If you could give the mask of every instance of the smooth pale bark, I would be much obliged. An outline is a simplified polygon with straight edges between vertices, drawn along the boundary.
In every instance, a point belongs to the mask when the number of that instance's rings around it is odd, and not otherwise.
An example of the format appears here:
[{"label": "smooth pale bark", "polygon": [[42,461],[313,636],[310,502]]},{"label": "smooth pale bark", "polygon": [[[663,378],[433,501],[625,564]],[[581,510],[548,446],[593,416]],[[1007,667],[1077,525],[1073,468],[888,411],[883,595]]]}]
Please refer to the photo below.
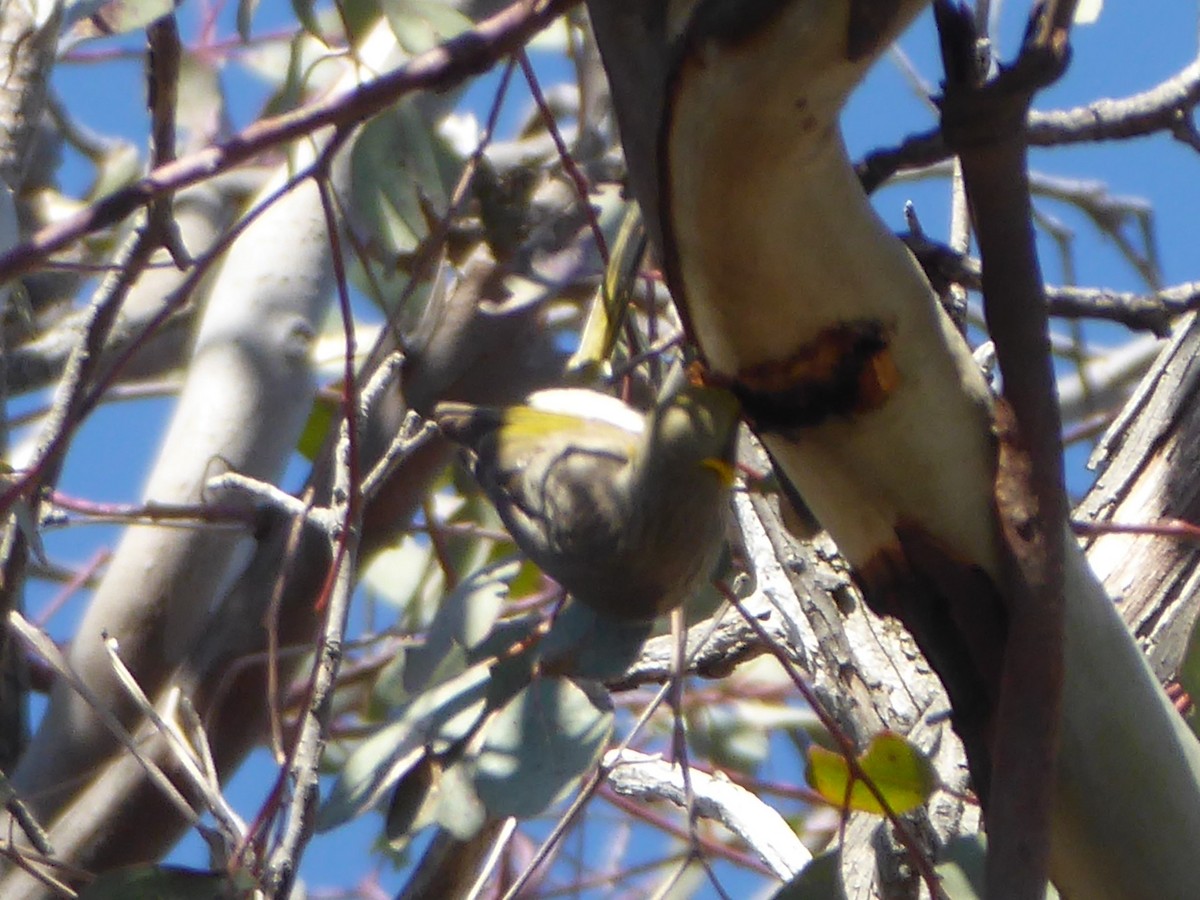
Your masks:
[{"label": "smooth pale bark", "polygon": [[[182,392],[144,493],[147,500],[181,504],[202,502],[205,480],[225,469],[272,482],[280,476],[309,412],[315,387],[309,348],[332,299],[333,278],[326,224],[315,183],[304,182],[260,215],[235,242],[215,275]],[[239,545],[248,550],[248,539],[220,528],[195,531],[137,525],[127,529],[71,643],[69,661],[76,672],[128,723],[136,712],[115,679],[101,641],[102,632],[114,637],[143,689],[153,697],[204,628],[218,590],[234,566]],[[115,748],[108,730],[67,684],[57,683],[43,721],[13,778],[41,820],[50,822],[84,777]],[[265,199],[318,152],[312,140],[296,145],[296,158],[281,167],[259,195]],[[362,58],[377,67],[385,62],[395,46],[385,28],[362,49]],[[357,85],[362,70],[348,70],[340,90]]]},{"label": "smooth pale bark", "polygon": [[[841,104],[864,70],[867,60],[848,61],[847,39],[854,3],[801,0],[774,5],[771,21],[752,37],[703,43],[673,82],[663,63],[662,98],[632,91],[629,71],[654,72],[653,55],[669,58],[670,26],[682,31],[683,12],[675,9],[669,24],[624,3],[595,1],[590,5],[612,84],[635,188],[644,207],[657,209],[668,273],[674,269],[697,340],[715,372],[729,376],[789,358],[831,326],[854,320],[880,321],[888,330],[895,385],[881,406],[765,438],[769,448],[853,565],[864,566],[897,545],[896,524],[915,522],[959,562],[976,566],[998,583],[999,551],[991,501],[995,459],[986,392],[965,343],[948,324],[920,270],[876,216],[861,193],[836,129]],[[1066,680],[1052,863],[1055,882],[1066,896],[1091,898],[1200,896],[1200,873],[1189,848],[1200,822],[1200,749],[1164,695],[1071,536],[1068,541]],[[635,132],[645,120],[643,106],[670,118],[651,135]],[[898,4],[897,22],[923,4]],[[649,148],[655,159],[633,159]]]}]

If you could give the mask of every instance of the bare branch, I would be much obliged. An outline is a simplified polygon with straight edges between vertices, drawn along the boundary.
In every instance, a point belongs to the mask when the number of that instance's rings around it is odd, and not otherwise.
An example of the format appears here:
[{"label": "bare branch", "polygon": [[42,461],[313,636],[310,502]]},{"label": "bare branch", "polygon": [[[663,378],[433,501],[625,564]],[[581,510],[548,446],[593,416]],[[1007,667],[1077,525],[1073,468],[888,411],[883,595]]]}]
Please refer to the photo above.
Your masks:
[{"label": "bare branch", "polygon": [[[1122,99],[1102,99],[1073,109],[1029,113],[1025,122],[1029,146],[1051,147],[1138,137],[1165,131],[1192,145],[1195,129],[1190,127],[1192,111],[1200,101],[1200,58],[1155,87]],[[899,171],[924,167],[949,158],[952,154],[939,128],[909,136],[895,147],[872,151],[855,166],[866,191],[872,192]]]},{"label": "bare branch", "polygon": [[266,150],[332,125],[351,125],[377,114],[403,96],[420,90],[441,91],[490,68],[500,57],[516,49],[579,0],[543,0],[532,5],[520,0],[471,30],[412,60],[399,68],[342,94],[316,101],[292,112],[257,122],[233,138],[191,154],[155,170],[127,188],[121,189],[65,220],[43,228],[29,242],[0,256],[0,281],[5,281],[31,270],[53,254],[90,233],[112,225],[157,198],[210,177],[250,159]]},{"label": "bare branch", "polygon": [[[812,859],[812,853],[800,842],[792,828],[777,812],[752,793],[723,777],[694,770],[690,774],[691,788],[694,793],[696,814],[719,822],[744,841],[771,869],[780,880],[786,881],[798,874]],[[680,765],[628,749],[606,753],[603,763],[609,784],[621,795],[642,800],[666,800],[680,807],[686,806],[684,778]]]}]

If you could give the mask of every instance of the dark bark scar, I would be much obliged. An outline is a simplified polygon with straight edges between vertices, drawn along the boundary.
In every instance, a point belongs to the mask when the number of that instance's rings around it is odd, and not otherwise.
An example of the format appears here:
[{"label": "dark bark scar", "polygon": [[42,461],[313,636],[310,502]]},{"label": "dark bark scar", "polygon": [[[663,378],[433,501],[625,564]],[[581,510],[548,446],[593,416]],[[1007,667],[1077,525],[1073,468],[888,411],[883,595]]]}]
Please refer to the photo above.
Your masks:
[{"label": "dark bark scar", "polygon": [[890,350],[891,328],[876,320],[852,320],[827,327],[812,340],[802,345],[789,358],[754,365],[740,370],[732,380],[731,388],[741,401],[758,430],[783,431],[817,425],[830,418],[865,412],[883,407],[902,379]]}]

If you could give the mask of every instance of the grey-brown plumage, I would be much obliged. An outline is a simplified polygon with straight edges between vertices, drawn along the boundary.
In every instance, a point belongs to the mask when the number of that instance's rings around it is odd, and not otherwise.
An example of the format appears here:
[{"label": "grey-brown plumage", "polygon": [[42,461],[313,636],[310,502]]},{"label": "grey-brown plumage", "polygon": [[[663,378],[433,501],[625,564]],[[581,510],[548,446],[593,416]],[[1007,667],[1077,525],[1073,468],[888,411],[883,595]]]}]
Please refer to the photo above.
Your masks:
[{"label": "grey-brown plumage", "polygon": [[648,620],[679,605],[701,581],[710,576],[723,540],[739,413],[737,402],[727,391],[687,384],[644,415],[607,396],[586,390],[554,390],[532,395],[529,405],[499,409],[440,403],[434,415],[444,434],[474,450],[476,476],[520,548],[574,597],[605,615],[622,620]]}]

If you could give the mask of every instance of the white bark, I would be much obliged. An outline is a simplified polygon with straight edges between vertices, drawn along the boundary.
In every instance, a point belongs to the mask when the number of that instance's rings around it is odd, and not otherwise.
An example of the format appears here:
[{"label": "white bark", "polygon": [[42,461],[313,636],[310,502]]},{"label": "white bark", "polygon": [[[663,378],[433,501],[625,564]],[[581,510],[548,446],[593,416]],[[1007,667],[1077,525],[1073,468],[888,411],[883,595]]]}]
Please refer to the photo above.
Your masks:
[{"label": "white bark", "polygon": [[[205,480],[223,467],[270,482],[279,478],[310,409],[314,387],[309,345],[330,305],[333,284],[328,235],[316,185],[309,179],[270,206],[233,244],[214,279],[184,387],[145,490],[146,499],[169,503],[201,503]],[[77,632],[70,651],[70,665],[127,720],[134,713],[117,686],[101,644],[102,631],[116,638],[144,690],[152,696],[202,630],[220,585],[229,577],[240,538],[218,530],[193,531],[139,525],[127,530]],[[101,762],[115,746],[104,727],[67,685],[58,684],[53,691],[48,711],[14,779],[42,819],[50,820],[75,786],[71,781]],[[324,141],[302,141],[259,195],[265,199],[299,169],[313,160]],[[361,57],[370,67],[382,67],[394,48],[385,25],[362,48]],[[337,89],[345,91],[357,83],[362,70],[348,70]],[[335,179],[345,167],[333,166]]]},{"label": "white bark", "polygon": [[[719,822],[744,841],[783,882],[798,874],[812,860],[812,855],[782,816],[751,792],[720,775],[691,770],[689,781],[697,815]],[[608,751],[602,763],[609,771],[608,780],[617,794],[645,801],[666,800],[682,808],[688,807],[688,788],[680,764],[627,749]]]},{"label": "white bark", "polygon": [[[666,102],[666,147],[657,147],[663,195],[641,196],[644,206],[668,198],[661,214],[668,268],[674,254],[678,281],[701,348],[717,373],[742,379],[757,366],[781,364],[838,324],[866,319],[888,328],[888,353],[895,372],[884,374],[885,398],[875,407],[830,415],[821,422],[765,436],[768,447],[852,564],[859,567],[898,551],[897,524],[916,525],[949,552],[946,559],[978,567],[998,583],[1000,551],[992,501],[995,454],[984,387],[965,343],[948,325],[917,265],[879,221],[862,194],[836,131],[841,104],[866,64],[846,60],[850,1],[794,0],[751,37],[693,43]],[[1171,706],[1070,536],[1068,551],[1066,677],[1052,863],[1054,879],[1064,895],[1082,898],[1200,896],[1200,874],[1188,849],[1200,820],[1200,748]],[[603,47],[610,69],[620,65],[621,47]],[[642,101],[619,92],[620,77],[614,79],[617,107]],[[647,47],[629,50],[636,69]],[[1152,779],[1138,766],[1154,766]]]}]

